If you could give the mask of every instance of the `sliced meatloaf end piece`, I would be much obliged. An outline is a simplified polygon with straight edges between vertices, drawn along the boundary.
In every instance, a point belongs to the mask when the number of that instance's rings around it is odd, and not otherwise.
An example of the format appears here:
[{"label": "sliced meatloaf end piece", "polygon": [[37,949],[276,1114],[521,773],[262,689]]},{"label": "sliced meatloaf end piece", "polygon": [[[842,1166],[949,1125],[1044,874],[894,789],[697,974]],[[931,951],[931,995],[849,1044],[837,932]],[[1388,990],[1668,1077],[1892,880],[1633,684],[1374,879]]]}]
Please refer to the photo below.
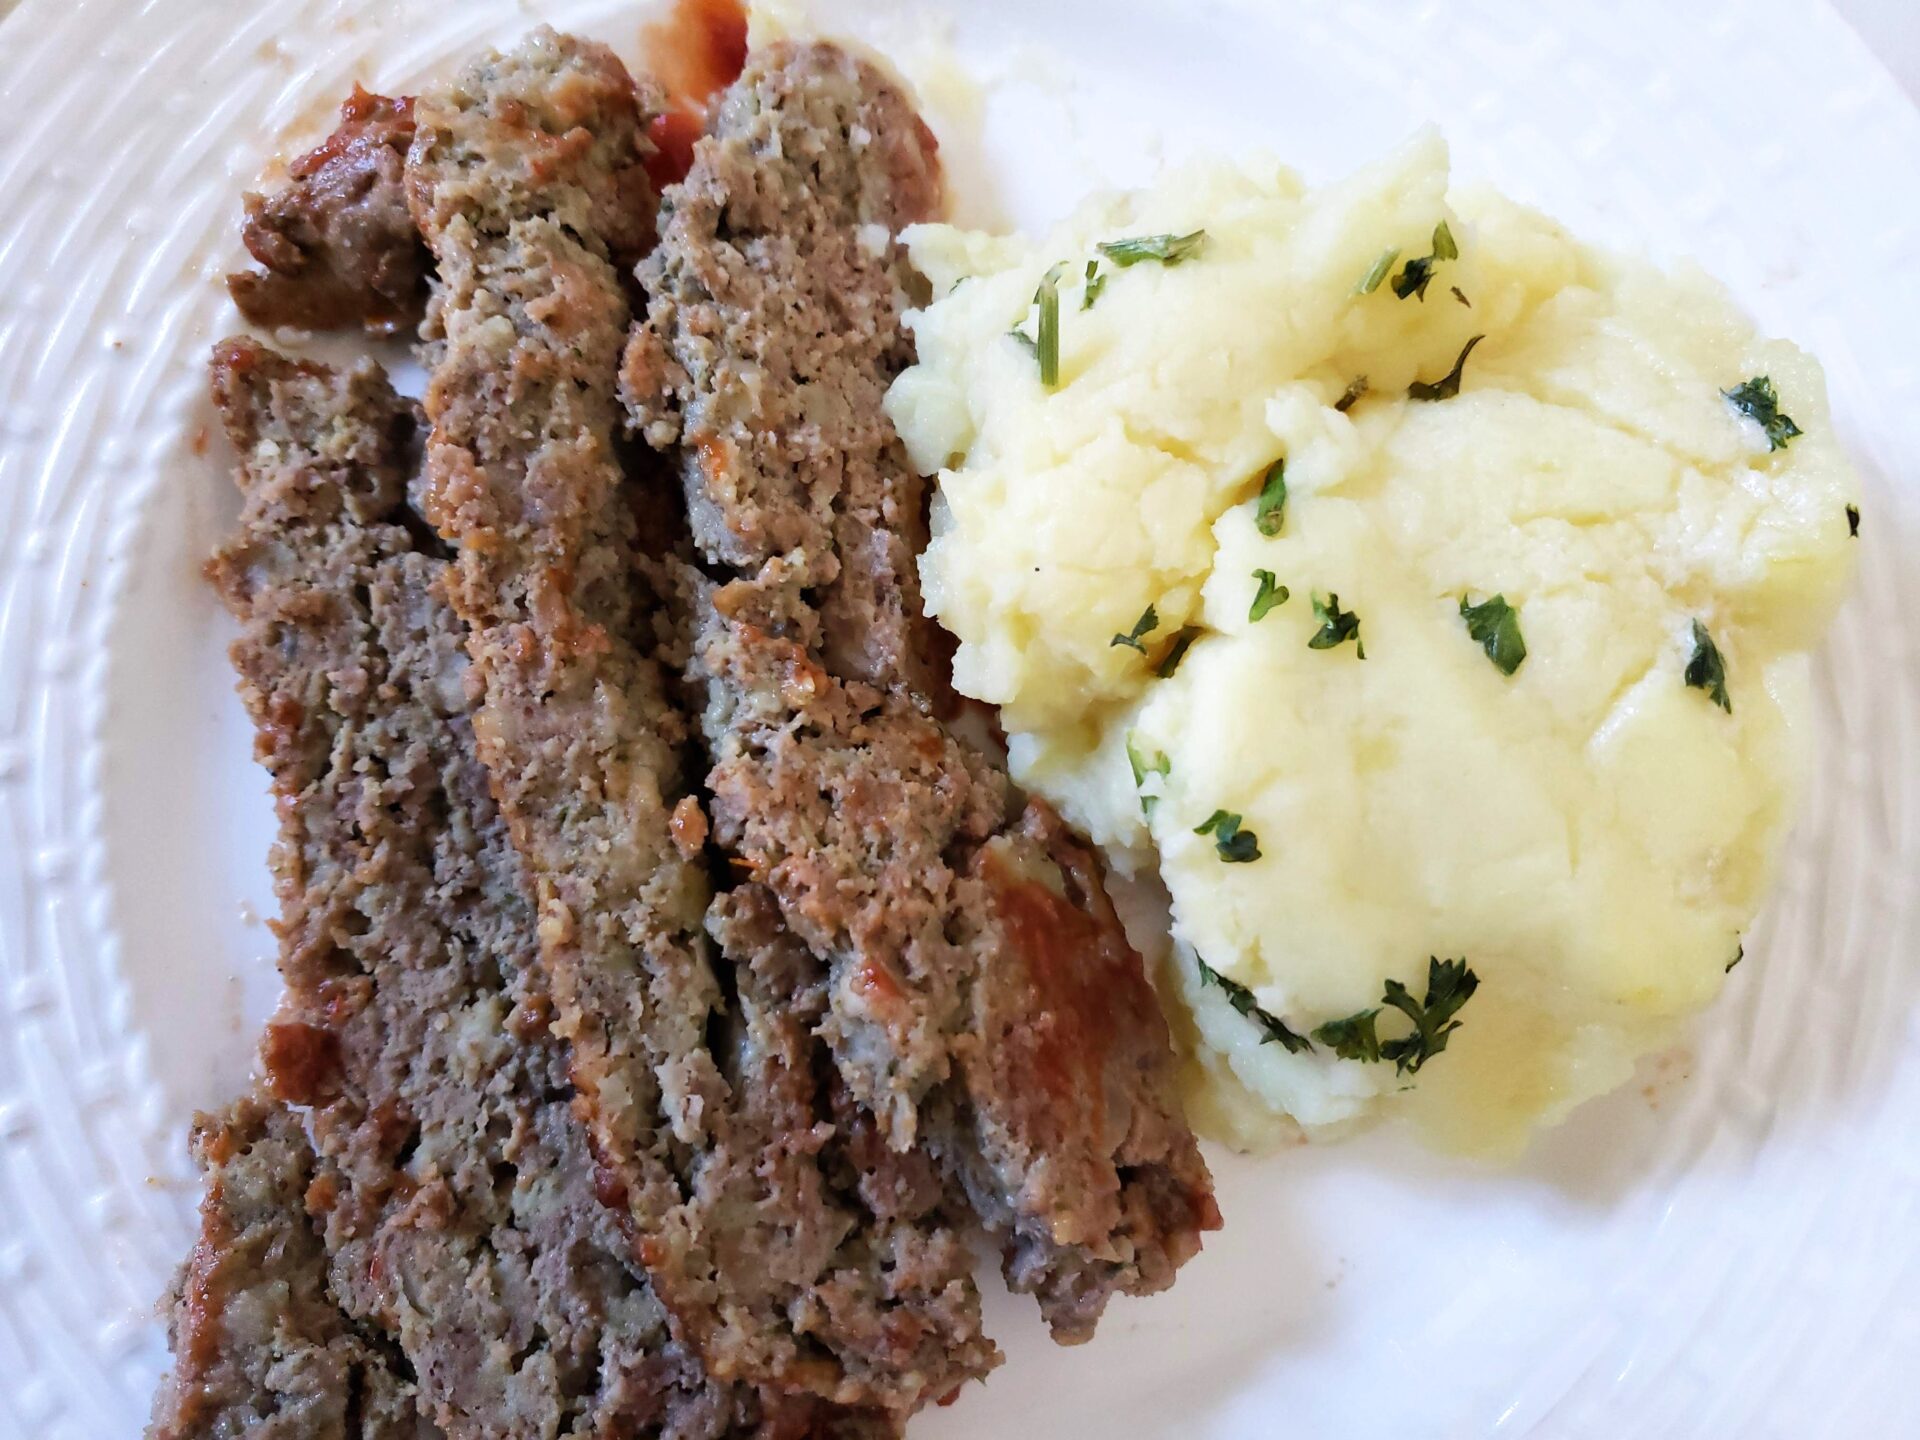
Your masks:
[{"label": "sliced meatloaf end piece", "polygon": [[340,108],[340,124],[322,144],[292,161],[287,185],[270,195],[246,194],[243,242],[260,268],[229,275],[228,290],[246,320],[261,326],[327,330],[358,326],[387,335],[415,325],[425,302],[427,257],[410,214],[404,190],[404,159],[413,134],[411,99],[374,95],[357,86]]},{"label": "sliced meatloaf end piece", "polygon": [[789,924],[831,967],[829,1035],[843,1079],[896,1150],[924,1140],[1004,1242],[1008,1279],[1038,1295],[1059,1339],[1084,1338],[1110,1292],[1161,1289],[1218,1220],[1206,1169],[1176,1101],[1172,1047],[1142,968],[1108,909],[1097,864],[1042,807],[1021,808],[998,760],[955,737],[934,718],[940,697],[914,571],[923,494],[879,401],[910,352],[902,321],[911,279],[892,231],[935,210],[939,181],[930,141],[903,95],[870,66],[818,44],[775,47],[754,59],[721,104],[684,183],[666,192],[661,245],[637,271],[649,303],[623,360],[623,397],[636,430],[678,454],[700,549],[736,577],[717,586],[686,574],[699,618],[693,671],[706,687],[715,833],[777,897]]},{"label": "sliced meatloaf end piece", "polygon": [[304,1106],[317,1158],[304,1196],[324,1238],[334,1293],[361,1331],[386,1335],[417,1372],[422,1407],[453,1437],[604,1435],[742,1436],[825,1419],[819,1407],[712,1380],[677,1342],[620,1225],[598,1199],[595,1163],[572,1109],[566,1053],[536,971],[535,917],[526,877],[474,750],[463,630],[441,593],[448,564],[401,496],[412,413],[371,363],[343,372],[284,358],[247,339],[217,347],[214,392],[242,461],[245,502],[239,533],[213,558],[209,574],[243,627],[232,653],[278,799],[281,833],[275,856],[285,1000],[262,1045],[268,1080],[281,1100]]},{"label": "sliced meatloaf end piece", "polygon": [[192,1151],[207,1175],[197,1243],[177,1279],[167,1314],[174,1371],[162,1385],[147,1434],[151,1440],[430,1440],[442,1433],[423,1415],[407,1365],[388,1346],[363,1338],[330,1288],[327,1252],[307,1213],[307,1196],[315,1179],[316,1159],[297,1118],[262,1095],[243,1098],[225,1113],[196,1117]]},{"label": "sliced meatloaf end piece", "polygon": [[464,621],[482,698],[474,723],[481,756],[537,891],[541,958],[572,1053],[571,1073],[602,1171],[602,1195],[621,1212],[677,1328],[716,1375],[902,1416],[993,1364],[964,1254],[937,1213],[915,1219],[948,1268],[895,1269],[856,1197],[833,1188],[818,1114],[786,1049],[796,1038],[750,984],[752,956],[717,953],[704,927],[710,896],[681,749],[691,735],[653,656],[675,625],[642,576],[633,499],[613,454],[614,384],[628,313],[614,255],[638,167],[640,116],[631,82],[607,50],[547,32],[420,97],[408,185],[440,275],[432,307],[426,489],[430,517],[459,552],[448,593]]}]

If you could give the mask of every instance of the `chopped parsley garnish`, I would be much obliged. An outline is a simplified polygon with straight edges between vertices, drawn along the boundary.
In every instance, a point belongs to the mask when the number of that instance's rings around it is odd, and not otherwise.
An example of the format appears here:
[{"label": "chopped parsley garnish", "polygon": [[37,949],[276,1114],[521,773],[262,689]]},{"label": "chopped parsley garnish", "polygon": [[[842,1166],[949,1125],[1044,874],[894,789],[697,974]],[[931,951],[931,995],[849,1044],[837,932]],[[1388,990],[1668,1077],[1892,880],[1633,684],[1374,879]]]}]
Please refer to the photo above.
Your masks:
[{"label": "chopped parsley garnish", "polygon": [[1411,399],[1426,401],[1436,401],[1452,398],[1459,393],[1465,365],[1473,349],[1484,339],[1485,335],[1475,335],[1467,341],[1449,373],[1439,381],[1431,382],[1416,381],[1409,385],[1408,394]]},{"label": "chopped parsley garnish", "polygon": [[[1133,736],[1129,731],[1125,741],[1126,752],[1136,790],[1140,790],[1149,778],[1155,776],[1166,777],[1170,775],[1171,767],[1170,758],[1163,752],[1154,752],[1152,760],[1145,758],[1135,747]],[[1141,793],[1140,804],[1143,816],[1150,816],[1153,806],[1161,796],[1157,794]]]},{"label": "chopped parsley garnish", "polygon": [[1202,632],[1201,627],[1189,625],[1181,628],[1175,635],[1167,651],[1155,668],[1157,678],[1169,678],[1174,674],[1188,650]]},{"label": "chopped parsley garnish", "polygon": [[1772,451],[1784,449],[1792,439],[1803,433],[1794,421],[1780,410],[1776,389],[1770,377],[1762,375],[1751,378],[1733,389],[1721,392],[1732,408],[1761,425]]},{"label": "chopped parsley garnish", "polygon": [[1270,537],[1279,534],[1284,522],[1284,511],[1288,494],[1285,476],[1285,458],[1274,461],[1265,473],[1256,506],[1255,523],[1260,534]]},{"label": "chopped parsley garnish", "polygon": [[1159,627],[1159,621],[1155,607],[1150,603],[1129,632],[1125,634],[1115,633],[1110,642],[1110,648],[1124,646],[1145,655],[1144,637]]},{"label": "chopped parsley garnish", "polygon": [[1369,381],[1367,375],[1359,375],[1349,384],[1335,403],[1333,408],[1342,413],[1349,411],[1355,403],[1367,394],[1369,389]]},{"label": "chopped parsley garnish", "polygon": [[1463,594],[1459,602],[1459,610],[1471,639],[1482,646],[1487,656],[1503,674],[1511,676],[1525,659],[1527,652],[1515,610],[1499,594],[1477,605],[1470,605]]},{"label": "chopped parsley garnish", "polygon": [[1471,303],[1468,298],[1457,285],[1450,287],[1451,294],[1463,307],[1471,308]]},{"label": "chopped parsley garnish", "polygon": [[[1339,1058],[1366,1061],[1392,1061],[1400,1075],[1416,1073],[1427,1060],[1445,1051],[1450,1036],[1461,1023],[1454,1017],[1477,990],[1479,980],[1462,959],[1444,961],[1430,956],[1425,1001],[1416,1001],[1406,986],[1394,978],[1386,981],[1381,1005],[1320,1025],[1311,1037],[1334,1051]],[[1414,1024],[1414,1031],[1404,1036],[1381,1041],[1376,1024],[1383,1008],[1398,1010]]]},{"label": "chopped parsley garnish", "polygon": [[1355,294],[1360,295],[1369,294],[1377,290],[1386,277],[1399,253],[1397,247],[1382,252],[1371,268],[1362,278],[1355,288]]},{"label": "chopped parsley garnish", "polygon": [[1398,298],[1403,299],[1413,296],[1423,302],[1435,266],[1441,261],[1457,259],[1458,249],[1447,223],[1443,219],[1435,228],[1432,239],[1432,252],[1427,256],[1409,260],[1394,279],[1392,288]]},{"label": "chopped parsley garnish", "polygon": [[1205,230],[1197,230],[1185,235],[1163,234],[1128,238],[1100,243],[1097,247],[1102,254],[1122,268],[1149,261],[1170,265],[1178,264],[1198,254],[1205,244],[1207,237]]},{"label": "chopped parsley garnish", "polygon": [[1688,686],[1705,690],[1712,701],[1730,714],[1731,706],[1726,686],[1726,675],[1724,658],[1704,625],[1696,619],[1691,622],[1693,649],[1684,672],[1685,682]]},{"label": "chopped parsley garnish", "polygon": [[1360,619],[1354,612],[1341,610],[1337,594],[1330,592],[1324,602],[1316,591],[1312,596],[1314,616],[1322,622],[1320,628],[1308,641],[1309,648],[1318,650],[1334,648],[1350,639],[1355,641],[1359,658],[1365,660],[1364,646],[1360,634]]},{"label": "chopped parsley garnish", "polygon": [[1105,286],[1108,276],[1099,271],[1099,263],[1096,259],[1086,261],[1083,295],[1081,307],[1083,311],[1091,309]]},{"label": "chopped parsley garnish", "polygon": [[1063,266],[1058,264],[1048,270],[1041,282],[1035,297],[1038,313],[1036,349],[1041,381],[1044,387],[1051,389],[1057,386],[1059,378],[1060,340],[1060,323],[1058,281]]},{"label": "chopped parsley garnish", "polygon": [[1230,1006],[1239,1014],[1253,1021],[1263,1032],[1262,1043],[1280,1043],[1288,1052],[1297,1054],[1312,1049],[1309,1041],[1269,1013],[1260,1008],[1249,989],[1223,976],[1196,956],[1196,963],[1202,984],[1211,984],[1221,989]]},{"label": "chopped parsley garnish", "polygon": [[1850,538],[1858,538],[1861,518],[1861,513],[1858,507],[1849,503],[1845,508]]},{"label": "chopped parsley garnish", "polygon": [[1260,858],[1257,836],[1251,830],[1242,830],[1242,816],[1218,808],[1209,818],[1193,830],[1196,835],[1212,834],[1220,858],[1227,863],[1248,863]]},{"label": "chopped parsley garnish", "polygon": [[1338,1058],[1377,1063],[1381,1056],[1375,1021],[1379,1010],[1375,1007],[1345,1018],[1327,1022],[1311,1031],[1312,1038],[1333,1051]]},{"label": "chopped parsley garnish", "polygon": [[1744,958],[1744,944],[1742,942],[1737,944],[1735,956],[1724,967],[1726,973],[1730,973],[1732,969],[1739,965]]},{"label": "chopped parsley garnish", "polygon": [[1249,612],[1249,622],[1257,622],[1277,606],[1285,603],[1290,597],[1290,589],[1284,585],[1277,585],[1274,572],[1264,569],[1256,569],[1252,572],[1258,587]]}]

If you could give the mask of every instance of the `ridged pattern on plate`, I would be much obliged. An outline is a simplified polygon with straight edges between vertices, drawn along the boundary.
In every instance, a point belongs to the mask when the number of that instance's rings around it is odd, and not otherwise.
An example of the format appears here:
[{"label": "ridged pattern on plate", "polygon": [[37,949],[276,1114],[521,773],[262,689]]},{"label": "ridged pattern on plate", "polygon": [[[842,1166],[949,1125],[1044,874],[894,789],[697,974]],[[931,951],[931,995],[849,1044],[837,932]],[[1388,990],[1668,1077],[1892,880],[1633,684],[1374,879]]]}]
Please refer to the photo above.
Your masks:
[{"label": "ridged pattern on plate", "polygon": [[[1830,12],[1795,0],[1547,8],[1518,3],[1029,7],[1002,0],[963,8],[962,45],[1033,34],[988,102],[987,150],[997,164],[1043,167],[993,116],[1062,117],[1096,170],[1154,130],[1244,122],[1265,144],[1351,160],[1429,116],[1446,124],[1459,162],[1603,237],[1698,254],[1774,330],[1805,342],[1826,361],[1842,432],[1868,479],[1860,584],[1817,668],[1821,749],[1809,804],[1779,891],[1724,999],[1699,1028],[1687,1081],[1585,1110],[1513,1175],[1492,1177],[1411,1154],[1391,1141],[1221,1168],[1229,1227],[1170,1296],[1118,1309],[1091,1350],[1056,1353],[1002,1309],[1013,1361],[985,1392],[927,1421],[925,1434],[1344,1434],[1362,1411],[1370,1434],[1575,1437],[1920,1434],[1908,1363],[1920,1346],[1920,579],[1920,298],[1910,268],[1920,248],[1920,117]],[[194,1196],[182,1154],[188,1107],[232,1086],[248,1041],[206,975],[258,975],[267,937],[204,922],[215,897],[159,884],[179,857],[264,833],[262,804],[230,699],[181,693],[188,666],[135,624],[151,606],[186,615],[203,650],[222,631],[189,564],[215,538],[219,465],[198,455],[204,345],[231,322],[216,276],[233,259],[236,197],[269,156],[315,134],[351,78],[400,85],[539,17],[633,44],[639,14],[623,4],[27,0],[0,34],[0,708],[0,1435],[90,1438],[134,1433],[164,1358],[151,1309],[189,1237]],[[170,746],[211,817],[151,813]],[[922,10],[854,8],[859,27],[893,42],[926,28]],[[221,895],[262,892],[254,849]]]}]

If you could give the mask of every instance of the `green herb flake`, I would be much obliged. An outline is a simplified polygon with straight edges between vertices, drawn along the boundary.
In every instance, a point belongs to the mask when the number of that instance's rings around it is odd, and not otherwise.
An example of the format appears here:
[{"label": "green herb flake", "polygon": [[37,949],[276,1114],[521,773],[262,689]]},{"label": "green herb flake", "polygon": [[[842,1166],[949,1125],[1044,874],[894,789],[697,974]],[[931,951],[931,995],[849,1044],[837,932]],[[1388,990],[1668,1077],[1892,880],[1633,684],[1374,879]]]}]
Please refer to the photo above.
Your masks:
[{"label": "green herb flake", "polygon": [[1460,305],[1467,308],[1471,308],[1471,303],[1468,298],[1457,285],[1450,287],[1450,292]]},{"label": "green herb flake", "polygon": [[1331,649],[1350,639],[1355,641],[1359,659],[1366,659],[1360,632],[1361,622],[1356,613],[1340,609],[1337,593],[1330,592],[1324,602],[1316,591],[1312,596],[1312,604],[1315,617],[1321,621],[1320,629],[1308,640],[1309,648],[1318,650]]},{"label": "green herb flake", "polygon": [[1038,321],[1036,346],[1041,382],[1048,389],[1054,389],[1059,382],[1060,346],[1060,315],[1058,283],[1062,265],[1054,265],[1044,276],[1036,293],[1035,302],[1038,308]]},{"label": "green herb flake", "polygon": [[1196,835],[1213,835],[1217,852],[1224,863],[1249,863],[1262,857],[1255,832],[1241,829],[1242,816],[1218,808],[1207,820],[1193,830]]},{"label": "green herb flake", "polygon": [[1861,513],[1858,507],[1849,503],[1845,508],[1849,534],[1850,538],[1857,538],[1860,529]]},{"label": "green herb flake", "polygon": [[1388,274],[1399,254],[1398,248],[1392,248],[1382,252],[1373,265],[1356,286],[1354,293],[1358,295],[1370,294],[1377,290]]},{"label": "green herb flake", "polygon": [[1190,625],[1181,628],[1175,635],[1165,654],[1155,667],[1155,675],[1160,679],[1172,678],[1189,649],[1202,632],[1201,627]]},{"label": "green herb flake", "polygon": [[1397,1074],[1416,1074],[1425,1062],[1446,1049],[1449,1037],[1461,1024],[1454,1017],[1477,990],[1479,980],[1463,959],[1443,961],[1430,956],[1425,1002],[1415,1001],[1405,985],[1391,978],[1386,982],[1382,1005],[1401,1011],[1416,1026],[1412,1034],[1380,1043],[1381,1059],[1395,1062]]},{"label": "green herb flake", "polygon": [[1706,628],[1697,618],[1691,622],[1693,649],[1684,672],[1686,686],[1705,690],[1711,701],[1730,714],[1731,706],[1726,686],[1726,674],[1724,658]]},{"label": "green herb flake", "polygon": [[[1170,776],[1171,768],[1170,758],[1163,752],[1155,752],[1150,760],[1142,755],[1135,745],[1133,734],[1129,732],[1126,737],[1125,746],[1134,785],[1138,792],[1151,777],[1158,776],[1164,778]],[[1153,805],[1161,798],[1158,794],[1143,793],[1139,796],[1142,815],[1150,817]]]},{"label": "green herb flake", "polygon": [[1083,294],[1081,306],[1082,311],[1090,310],[1104,289],[1108,278],[1107,274],[1099,270],[1099,262],[1095,260],[1088,260],[1085,265]]},{"label": "green herb flake", "polygon": [[1724,967],[1726,973],[1730,973],[1744,958],[1744,942],[1737,944],[1735,956]]},{"label": "green herb flake", "polygon": [[1111,639],[1109,648],[1124,646],[1145,655],[1144,637],[1158,628],[1159,621],[1155,607],[1150,603],[1134,625],[1131,631],[1125,634],[1116,633]]},{"label": "green herb flake", "polygon": [[1751,378],[1733,389],[1720,392],[1726,400],[1736,411],[1758,423],[1763,429],[1771,451],[1784,450],[1790,441],[1803,433],[1796,423],[1779,409],[1779,401],[1775,387],[1769,376],[1762,375]]},{"label": "green herb flake", "polygon": [[1249,989],[1223,976],[1196,956],[1196,964],[1202,984],[1220,988],[1229,1004],[1237,1013],[1254,1022],[1263,1032],[1262,1043],[1279,1043],[1290,1053],[1302,1053],[1311,1050],[1310,1042],[1271,1014],[1260,1008]]},{"label": "green herb flake", "polygon": [[1482,646],[1489,660],[1505,675],[1512,676],[1528,655],[1516,612],[1499,594],[1477,605],[1470,605],[1464,594],[1459,601],[1459,611],[1471,639]]},{"label": "green herb flake", "polygon": [[1423,301],[1436,264],[1458,258],[1458,249],[1447,223],[1442,219],[1433,232],[1431,253],[1427,256],[1409,260],[1394,279],[1392,288],[1397,297],[1403,300],[1411,296]]},{"label": "green herb flake", "polygon": [[1181,235],[1164,234],[1126,238],[1098,244],[1097,249],[1121,269],[1149,261],[1170,265],[1178,264],[1199,254],[1208,239],[1204,229]]},{"label": "green herb flake", "polygon": [[1337,399],[1333,407],[1337,412],[1346,413],[1362,398],[1369,392],[1369,381],[1367,375],[1359,375],[1347,385],[1341,396]]},{"label": "green herb flake", "polygon": [[1285,458],[1273,462],[1265,473],[1256,506],[1255,522],[1260,535],[1271,537],[1279,534],[1284,523],[1284,512],[1288,494],[1285,476]]},{"label": "green herb flake", "polygon": [[1255,569],[1252,573],[1258,587],[1249,611],[1249,622],[1259,622],[1273,609],[1290,599],[1290,589],[1283,585],[1277,585],[1274,572],[1264,569]]},{"label": "green herb flake", "polygon": [[1379,1012],[1376,1007],[1345,1018],[1327,1022],[1311,1032],[1312,1039],[1329,1048],[1341,1059],[1377,1062],[1382,1058],[1375,1020]]},{"label": "green herb flake", "polygon": [[1465,365],[1473,349],[1486,337],[1482,334],[1474,336],[1467,341],[1449,373],[1439,381],[1431,382],[1415,381],[1409,386],[1408,393],[1410,398],[1423,401],[1438,401],[1452,398],[1459,393]]}]

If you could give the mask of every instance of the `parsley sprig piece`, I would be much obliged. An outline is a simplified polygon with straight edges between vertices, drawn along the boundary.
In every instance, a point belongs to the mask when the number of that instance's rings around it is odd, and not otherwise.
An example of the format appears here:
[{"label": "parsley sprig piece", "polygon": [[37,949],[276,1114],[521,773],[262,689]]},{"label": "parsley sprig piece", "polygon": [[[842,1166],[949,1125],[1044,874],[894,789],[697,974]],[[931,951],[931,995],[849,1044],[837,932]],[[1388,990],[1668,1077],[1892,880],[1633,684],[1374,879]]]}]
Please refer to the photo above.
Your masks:
[{"label": "parsley sprig piece", "polygon": [[1288,491],[1285,476],[1285,457],[1275,460],[1265,473],[1256,506],[1255,522],[1260,535],[1271,537],[1279,534],[1283,526]]},{"label": "parsley sprig piece", "polygon": [[1163,752],[1153,752],[1152,758],[1147,758],[1136,748],[1133,735],[1130,731],[1125,738],[1126,752],[1135,788],[1141,792],[1139,798],[1143,817],[1150,817],[1154,805],[1161,796],[1157,793],[1146,793],[1143,787],[1151,777],[1160,776],[1163,780],[1171,774],[1171,759]]},{"label": "parsley sprig piece", "polygon": [[1360,619],[1354,612],[1341,610],[1337,594],[1330,591],[1324,602],[1316,591],[1312,596],[1314,616],[1322,622],[1320,628],[1308,641],[1309,648],[1318,650],[1331,649],[1350,639],[1355,641],[1359,659],[1365,660],[1366,656],[1360,632]]},{"label": "parsley sprig piece", "polygon": [[1697,618],[1691,622],[1693,649],[1683,676],[1688,687],[1704,689],[1711,701],[1730,714],[1731,706],[1726,686],[1726,674],[1724,658],[1706,628]]},{"label": "parsley sprig piece", "polygon": [[1188,625],[1182,627],[1174,636],[1166,652],[1155,667],[1155,675],[1162,679],[1171,678],[1194,642],[1203,632],[1200,626]]},{"label": "parsley sprig piece", "polygon": [[1777,392],[1769,376],[1762,375],[1751,378],[1735,388],[1721,392],[1729,404],[1738,412],[1760,424],[1769,443],[1770,452],[1784,449],[1790,441],[1803,433],[1799,426],[1780,410]]},{"label": "parsley sprig piece", "polygon": [[1150,603],[1129,632],[1125,634],[1116,633],[1112,637],[1109,648],[1125,646],[1145,655],[1144,637],[1158,628],[1159,620],[1155,606]]},{"label": "parsley sprig piece", "polygon": [[1411,296],[1423,301],[1435,266],[1442,261],[1458,259],[1458,249],[1447,223],[1444,219],[1437,224],[1432,237],[1432,251],[1428,256],[1408,260],[1391,284],[1395,295],[1403,300]]},{"label": "parsley sprig piece", "polygon": [[1196,964],[1202,984],[1215,986],[1221,989],[1229,1005],[1238,1013],[1254,1022],[1262,1031],[1262,1043],[1279,1043],[1290,1053],[1299,1054],[1311,1049],[1310,1042],[1276,1017],[1259,1007],[1250,990],[1220,974],[1196,956]]},{"label": "parsley sprig piece", "polygon": [[1242,829],[1242,815],[1218,809],[1193,831],[1197,835],[1213,834],[1216,850],[1224,863],[1249,863],[1261,857],[1257,836],[1253,831]]},{"label": "parsley sprig piece", "polygon": [[1408,394],[1410,398],[1423,401],[1438,401],[1452,398],[1459,393],[1465,365],[1472,351],[1486,337],[1482,334],[1474,336],[1467,341],[1449,373],[1441,379],[1433,382],[1415,381],[1409,385]]},{"label": "parsley sprig piece", "polygon": [[1252,573],[1258,587],[1249,611],[1249,623],[1258,622],[1273,609],[1290,599],[1290,590],[1286,585],[1277,585],[1275,572],[1264,569],[1255,569]]},{"label": "parsley sprig piece", "polygon": [[1104,288],[1109,277],[1100,271],[1098,259],[1086,261],[1081,311],[1091,310]]},{"label": "parsley sprig piece", "polygon": [[[1444,960],[1430,956],[1425,1000],[1416,1000],[1406,986],[1396,979],[1386,980],[1381,1005],[1325,1024],[1312,1031],[1312,1037],[1344,1059],[1394,1062],[1398,1074],[1415,1074],[1430,1058],[1445,1051],[1450,1035],[1461,1026],[1456,1015],[1477,990],[1479,979],[1464,960]],[[1377,1025],[1382,1009],[1395,1009],[1412,1022],[1414,1029],[1406,1036],[1380,1040]]]},{"label": "parsley sprig piece", "polygon": [[1038,308],[1038,320],[1036,346],[1041,382],[1048,389],[1056,388],[1059,381],[1060,347],[1060,316],[1058,282],[1063,265],[1055,265],[1046,272],[1036,293],[1035,302]]},{"label": "parsley sprig piece", "polygon": [[1206,231],[1202,229],[1183,235],[1163,234],[1125,238],[1098,244],[1096,248],[1117,266],[1126,268],[1138,263],[1150,261],[1170,265],[1179,264],[1199,254],[1208,239]]},{"label": "parsley sprig piece", "polygon": [[1517,611],[1498,594],[1477,605],[1470,605],[1464,594],[1459,600],[1459,611],[1471,639],[1482,646],[1488,658],[1504,675],[1512,676],[1526,657],[1527,650],[1519,625]]},{"label": "parsley sprig piece", "polygon": [[1372,266],[1356,285],[1354,293],[1358,295],[1371,294],[1385,280],[1399,254],[1398,248],[1389,248],[1381,253]]}]

